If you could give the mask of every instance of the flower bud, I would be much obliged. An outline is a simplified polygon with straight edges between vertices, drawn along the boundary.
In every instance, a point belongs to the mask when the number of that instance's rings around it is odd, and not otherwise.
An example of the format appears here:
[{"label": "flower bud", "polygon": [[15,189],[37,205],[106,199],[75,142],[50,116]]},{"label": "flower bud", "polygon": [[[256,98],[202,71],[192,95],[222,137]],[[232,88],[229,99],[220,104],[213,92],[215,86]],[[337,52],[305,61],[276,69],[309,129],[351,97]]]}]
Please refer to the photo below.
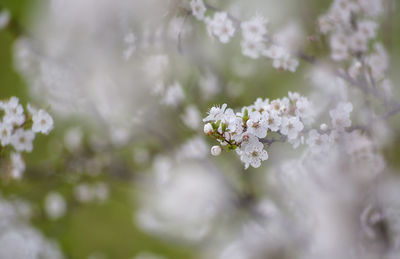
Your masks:
[{"label": "flower bud", "polygon": [[328,128],[327,124],[324,123],[320,125],[320,130],[325,131],[329,130],[328,129]]},{"label": "flower bud", "polygon": [[211,149],[211,153],[213,156],[217,156],[220,155],[222,150],[221,147],[216,145],[217,146],[213,146]]},{"label": "flower bud", "polygon": [[204,133],[208,135],[212,133],[213,132],[213,128],[211,124],[212,123],[208,123],[204,125]]}]

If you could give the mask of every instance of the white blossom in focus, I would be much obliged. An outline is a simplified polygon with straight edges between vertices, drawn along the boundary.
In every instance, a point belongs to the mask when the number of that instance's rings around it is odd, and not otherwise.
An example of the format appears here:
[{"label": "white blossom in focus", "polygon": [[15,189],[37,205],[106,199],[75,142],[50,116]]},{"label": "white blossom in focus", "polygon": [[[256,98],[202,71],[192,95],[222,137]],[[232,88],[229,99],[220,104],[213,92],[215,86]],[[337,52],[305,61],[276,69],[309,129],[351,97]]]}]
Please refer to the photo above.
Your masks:
[{"label": "white blossom in focus", "polygon": [[262,161],[267,160],[268,158],[268,154],[266,150],[264,150],[264,145],[260,142],[259,142],[257,138],[253,137],[250,137],[250,139],[246,145],[243,145],[240,149],[236,150],[239,155],[241,160],[245,165],[245,169],[247,169],[250,165],[255,168],[261,167],[260,166]]},{"label": "white blossom in focus", "polygon": [[265,121],[265,117],[260,114],[259,112],[255,111],[256,112],[252,112],[249,114],[249,118],[247,121],[247,132],[254,135],[259,138],[263,138],[266,137],[268,128],[268,124]]}]

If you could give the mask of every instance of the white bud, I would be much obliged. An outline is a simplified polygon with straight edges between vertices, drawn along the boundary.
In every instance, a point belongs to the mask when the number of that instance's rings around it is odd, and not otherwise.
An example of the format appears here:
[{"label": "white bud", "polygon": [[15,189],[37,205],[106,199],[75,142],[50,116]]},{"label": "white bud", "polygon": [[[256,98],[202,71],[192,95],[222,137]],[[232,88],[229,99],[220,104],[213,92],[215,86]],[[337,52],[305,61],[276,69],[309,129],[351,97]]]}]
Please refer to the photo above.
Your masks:
[{"label": "white bud", "polygon": [[204,132],[205,134],[209,134],[213,132],[213,128],[211,124],[212,123],[208,123],[204,125]]},{"label": "white bud", "polygon": [[329,130],[328,129],[328,128],[327,124],[324,123],[320,125],[320,130],[325,131]]},{"label": "white bud", "polygon": [[213,146],[211,149],[211,153],[213,156],[217,156],[220,155],[222,150],[221,147],[216,145],[217,146]]}]

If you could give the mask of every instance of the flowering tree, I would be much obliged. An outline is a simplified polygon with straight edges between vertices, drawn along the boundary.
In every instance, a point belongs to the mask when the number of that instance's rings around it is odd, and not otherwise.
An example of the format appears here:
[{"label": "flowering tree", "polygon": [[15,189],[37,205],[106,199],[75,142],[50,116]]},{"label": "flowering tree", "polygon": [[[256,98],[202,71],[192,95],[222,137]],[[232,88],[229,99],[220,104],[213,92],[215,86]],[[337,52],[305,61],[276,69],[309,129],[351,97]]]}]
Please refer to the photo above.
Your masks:
[{"label": "flowering tree", "polygon": [[[52,0],[41,4],[28,25],[24,25],[15,13],[3,8],[0,14],[0,28],[12,39],[14,68],[26,83],[30,101],[47,109],[38,109],[28,104],[25,111],[18,97],[5,96],[0,103],[0,167],[5,192],[0,201],[0,228],[4,229],[0,236],[0,258],[64,258],[137,258],[274,258],[397,258],[400,253],[400,216],[398,192],[399,182],[390,152],[398,134],[396,120],[400,107],[392,81],[396,58],[385,37],[389,25],[398,30],[394,21],[395,2],[390,0],[334,0],[329,3],[312,0],[305,16],[298,1],[274,1],[150,0],[142,1],[74,0]],[[36,161],[27,155],[27,164],[22,160],[21,152],[42,152],[46,158]],[[43,183],[31,197],[15,190]],[[30,224],[35,224],[49,236],[60,242],[61,246],[53,244]],[[123,246],[129,238],[148,241],[145,245]],[[68,221],[72,241],[61,236]],[[98,229],[98,233],[80,231],[82,227]],[[33,150],[33,141],[38,133],[46,135],[46,139],[38,137]],[[12,193],[30,201],[15,201]],[[147,233],[156,238],[149,241]],[[86,244],[87,240],[99,243]]]}]

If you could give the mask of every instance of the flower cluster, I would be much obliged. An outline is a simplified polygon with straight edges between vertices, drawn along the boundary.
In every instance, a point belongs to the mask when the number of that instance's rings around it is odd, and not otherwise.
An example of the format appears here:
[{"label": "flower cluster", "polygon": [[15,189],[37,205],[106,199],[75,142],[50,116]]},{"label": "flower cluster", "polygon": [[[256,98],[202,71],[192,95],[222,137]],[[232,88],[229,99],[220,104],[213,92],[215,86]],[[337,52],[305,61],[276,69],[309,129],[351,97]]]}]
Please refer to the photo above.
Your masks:
[{"label": "flower cluster", "polygon": [[0,143],[2,148],[5,148],[10,145],[13,149],[11,156],[11,176],[14,178],[20,178],[25,169],[25,165],[20,154],[22,151],[31,152],[33,148],[33,142],[36,133],[48,134],[53,128],[54,123],[52,117],[43,109],[38,110],[29,104],[28,103],[27,114],[19,101],[18,97],[13,97],[8,100],[0,102],[0,111],[4,114],[0,120]]},{"label": "flower cluster", "polygon": [[[331,58],[336,61],[347,60],[351,54],[365,53],[368,49],[368,44],[370,40],[376,37],[376,32],[378,25],[374,20],[382,11],[382,4],[380,0],[372,1],[368,1],[360,0],[356,1],[350,0],[335,0],[332,4],[328,12],[319,18],[319,25],[321,33],[329,35],[329,39],[331,50]],[[364,4],[367,2],[371,2],[371,4]]]},{"label": "flower cluster", "polygon": [[294,72],[298,65],[298,60],[292,57],[290,51],[273,40],[273,36],[267,34],[267,20],[262,15],[258,14],[247,21],[231,20],[233,19],[227,12],[221,11],[215,12],[213,18],[204,15],[207,9],[203,1],[204,0],[192,0],[190,4],[192,13],[198,20],[203,20],[207,26],[207,30],[210,37],[217,37],[221,43],[227,44],[234,35],[236,31],[234,22],[239,23],[237,28],[241,30],[242,35],[241,46],[243,55],[251,58],[256,59],[262,56],[272,59],[274,68],[282,70],[287,70]]},{"label": "flower cluster", "polygon": [[[243,107],[241,111],[236,113],[225,104],[220,107],[212,107],[207,117],[202,120],[207,123],[204,127],[205,134],[212,136],[218,140],[222,147],[226,147],[229,150],[235,150],[247,169],[250,165],[256,168],[261,165],[261,161],[268,159],[268,154],[264,147],[264,143],[269,143],[266,135],[273,134],[280,137],[280,139],[287,139],[296,148],[299,144],[304,142],[303,131],[304,125],[310,124],[313,120],[314,114],[311,104],[306,97],[304,97],[297,93],[288,92],[290,96],[270,101],[268,99],[262,100],[261,98],[257,99],[253,105]],[[219,155],[222,148],[219,146],[215,146],[211,149],[212,155]]]},{"label": "flower cluster", "polygon": [[320,124],[320,130],[313,129],[309,131],[308,136],[306,142],[310,149],[311,153],[323,153],[329,151],[332,147],[332,145],[337,143],[339,136],[345,134],[345,129],[351,126],[350,114],[353,109],[352,103],[346,103],[342,102],[337,105],[336,108],[329,111],[329,114],[331,118],[331,123],[332,127],[330,129],[327,124]]},{"label": "flower cluster", "polygon": [[225,12],[216,12],[212,20],[210,17],[206,17],[205,20],[204,20],[207,26],[207,30],[210,36],[214,36],[218,37],[221,43],[227,43],[229,42],[231,37],[233,37],[235,32],[235,28],[232,21],[228,16],[229,15]]}]

